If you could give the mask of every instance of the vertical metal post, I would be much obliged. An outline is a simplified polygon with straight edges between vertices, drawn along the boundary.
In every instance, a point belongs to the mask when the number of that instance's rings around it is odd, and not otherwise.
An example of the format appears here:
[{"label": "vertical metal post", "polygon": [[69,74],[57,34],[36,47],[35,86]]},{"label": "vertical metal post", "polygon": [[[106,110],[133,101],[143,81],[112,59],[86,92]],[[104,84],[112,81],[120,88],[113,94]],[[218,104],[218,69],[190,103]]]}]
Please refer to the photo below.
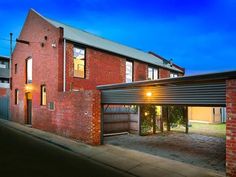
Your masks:
[{"label": "vertical metal post", "polygon": [[189,130],[188,123],[189,125],[188,114],[188,106],[184,107],[184,113],[186,125],[186,128],[185,133],[188,134]]},{"label": "vertical metal post", "polygon": [[139,110],[138,108],[139,114],[139,136],[142,136],[142,116],[141,118],[142,114],[141,116],[141,110],[142,108],[140,104],[139,106]]},{"label": "vertical metal post", "polygon": [[163,132],[164,131],[163,122],[163,118],[164,114],[163,110],[163,106],[161,106],[161,110],[160,121],[160,131]]},{"label": "vertical metal post", "polygon": [[169,106],[166,106],[165,110],[166,108],[166,118],[167,122],[166,120],[167,124],[167,131],[170,131],[171,127],[170,129],[170,111]]}]

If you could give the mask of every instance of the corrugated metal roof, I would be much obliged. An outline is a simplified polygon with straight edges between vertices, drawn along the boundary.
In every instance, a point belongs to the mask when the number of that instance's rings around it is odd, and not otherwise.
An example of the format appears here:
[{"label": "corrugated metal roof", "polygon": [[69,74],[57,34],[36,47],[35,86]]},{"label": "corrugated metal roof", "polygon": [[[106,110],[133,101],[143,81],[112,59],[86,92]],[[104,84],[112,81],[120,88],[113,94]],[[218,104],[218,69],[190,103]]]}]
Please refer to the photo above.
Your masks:
[{"label": "corrugated metal roof", "polygon": [[150,54],[137,49],[132,48],[115,42],[111,41],[95,35],[79,29],[64,24],[44,17],[35,11],[33,10],[35,12],[54,26],[58,28],[58,27],[62,27],[64,30],[64,38],[71,41],[76,42],[93,47],[107,51],[121,55],[130,58],[145,62],[151,64],[170,69],[175,71],[182,72],[181,70],[173,66],[171,67],[169,63],[164,63],[161,59]]}]

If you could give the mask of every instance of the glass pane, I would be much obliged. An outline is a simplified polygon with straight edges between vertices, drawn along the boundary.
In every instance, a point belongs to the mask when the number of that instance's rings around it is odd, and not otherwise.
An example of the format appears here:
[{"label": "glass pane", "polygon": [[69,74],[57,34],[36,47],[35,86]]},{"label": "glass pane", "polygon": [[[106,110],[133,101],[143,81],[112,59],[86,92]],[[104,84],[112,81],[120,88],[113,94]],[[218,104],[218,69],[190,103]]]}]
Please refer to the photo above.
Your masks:
[{"label": "glass pane", "polygon": [[31,58],[27,60],[27,83],[31,83],[32,81],[32,58]]},{"label": "glass pane", "polygon": [[154,80],[157,80],[158,78],[158,71],[155,67],[155,69],[153,69],[154,73]]},{"label": "glass pane", "polygon": [[42,105],[46,105],[46,87],[44,86],[42,86],[42,92],[41,90],[42,94]]},{"label": "glass pane", "polygon": [[148,80],[153,80],[153,69],[149,67],[148,70]]},{"label": "glass pane", "polygon": [[76,77],[85,78],[85,50],[80,48],[74,48],[74,76]]},{"label": "glass pane", "polygon": [[132,64],[133,66],[132,62],[126,61],[126,83],[132,82],[133,80],[133,67]]}]

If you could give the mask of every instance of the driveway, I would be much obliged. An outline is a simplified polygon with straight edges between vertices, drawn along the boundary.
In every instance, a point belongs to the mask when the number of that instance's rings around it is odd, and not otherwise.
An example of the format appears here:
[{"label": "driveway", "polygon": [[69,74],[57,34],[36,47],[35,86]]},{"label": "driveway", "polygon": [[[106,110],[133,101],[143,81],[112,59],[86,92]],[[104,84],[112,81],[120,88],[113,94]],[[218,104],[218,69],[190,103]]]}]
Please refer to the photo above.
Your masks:
[{"label": "driveway", "polygon": [[105,139],[105,143],[127,148],[159,156],[174,160],[180,161],[201,167],[212,169],[221,172],[225,172],[225,139],[223,138],[207,136],[196,134],[189,134],[173,132],[166,134],[160,134],[145,136],[132,135],[132,134],[127,135],[106,137]]}]

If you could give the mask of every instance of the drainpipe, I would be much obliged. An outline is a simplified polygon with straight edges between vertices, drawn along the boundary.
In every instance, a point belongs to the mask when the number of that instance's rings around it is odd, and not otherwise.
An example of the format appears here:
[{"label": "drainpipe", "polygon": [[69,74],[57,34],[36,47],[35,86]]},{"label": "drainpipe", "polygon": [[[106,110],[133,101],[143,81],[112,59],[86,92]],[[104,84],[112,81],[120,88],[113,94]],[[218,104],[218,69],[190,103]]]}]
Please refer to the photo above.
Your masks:
[{"label": "drainpipe", "polygon": [[66,90],[66,39],[64,39],[64,43],[63,54],[63,92],[67,91]]}]

